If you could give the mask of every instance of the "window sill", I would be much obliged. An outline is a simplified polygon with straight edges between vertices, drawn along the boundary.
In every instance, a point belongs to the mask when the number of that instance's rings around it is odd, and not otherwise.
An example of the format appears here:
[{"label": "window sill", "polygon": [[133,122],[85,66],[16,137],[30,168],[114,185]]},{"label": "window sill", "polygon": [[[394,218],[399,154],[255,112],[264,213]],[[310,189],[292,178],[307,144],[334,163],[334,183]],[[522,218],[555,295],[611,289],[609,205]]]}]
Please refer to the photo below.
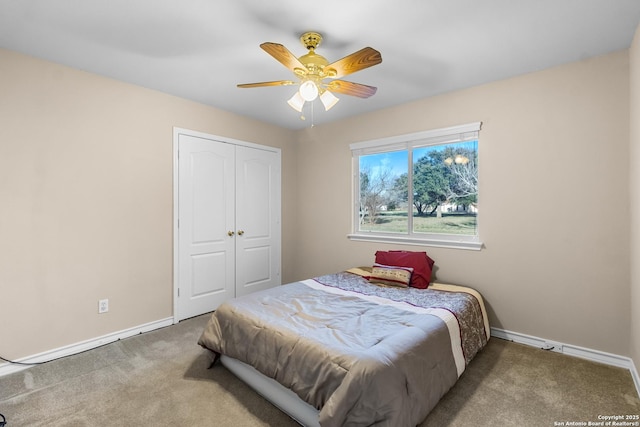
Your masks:
[{"label": "window sill", "polygon": [[478,241],[462,240],[447,240],[429,239],[413,238],[405,236],[377,235],[361,234],[348,234],[347,238],[354,241],[361,241],[387,243],[392,243],[424,246],[448,248],[456,249],[473,250],[480,251],[483,247],[483,243]]}]

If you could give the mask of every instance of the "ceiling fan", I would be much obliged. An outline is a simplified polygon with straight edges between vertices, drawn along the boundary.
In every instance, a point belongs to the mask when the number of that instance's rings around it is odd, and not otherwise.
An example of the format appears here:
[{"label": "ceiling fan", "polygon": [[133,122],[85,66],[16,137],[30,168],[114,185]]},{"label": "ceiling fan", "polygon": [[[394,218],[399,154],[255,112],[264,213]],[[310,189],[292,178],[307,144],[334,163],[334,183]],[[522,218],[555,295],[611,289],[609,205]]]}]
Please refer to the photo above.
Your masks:
[{"label": "ceiling fan", "polygon": [[[260,47],[294,73],[300,81],[284,80],[243,84],[238,84],[238,88],[252,88],[257,87],[299,85],[299,89],[287,103],[301,113],[305,102],[314,100],[319,96],[326,110],[331,108],[340,100],[332,93],[337,93],[364,98],[368,98],[376,93],[377,87],[341,80],[342,77],[378,64],[382,62],[381,53],[370,47],[366,47],[330,64],[323,56],[315,53],[315,49],[322,43],[322,36],[316,32],[305,32],[300,38],[301,43],[307,48],[308,53],[297,58],[282,44],[268,42],[262,43]],[[323,81],[326,79],[334,79],[327,82]]]}]

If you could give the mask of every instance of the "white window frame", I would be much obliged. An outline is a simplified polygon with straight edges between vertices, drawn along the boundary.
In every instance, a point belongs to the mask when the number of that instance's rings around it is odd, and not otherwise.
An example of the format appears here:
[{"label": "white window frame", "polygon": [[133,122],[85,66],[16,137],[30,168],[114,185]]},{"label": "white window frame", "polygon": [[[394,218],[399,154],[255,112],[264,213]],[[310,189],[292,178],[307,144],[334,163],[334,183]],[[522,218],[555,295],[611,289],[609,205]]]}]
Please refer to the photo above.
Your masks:
[{"label": "white window frame", "polygon": [[[358,231],[360,198],[359,159],[361,155],[377,154],[386,152],[406,150],[428,146],[463,142],[478,139],[481,126],[481,121],[468,124],[402,135],[350,144],[350,148],[352,152],[353,190],[352,233],[347,235],[350,240],[376,242],[393,243],[474,250],[479,250],[484,246],[479,237],[479,214],[476,218],[476,234],[472,236],[434,233],[414,233],[410,215],[407,234],[389,233],[377,231]],[[412,182],[413,161],[409,155],[409,182]],[[412,206],[412,195],[409,191],[409,206]]]}]

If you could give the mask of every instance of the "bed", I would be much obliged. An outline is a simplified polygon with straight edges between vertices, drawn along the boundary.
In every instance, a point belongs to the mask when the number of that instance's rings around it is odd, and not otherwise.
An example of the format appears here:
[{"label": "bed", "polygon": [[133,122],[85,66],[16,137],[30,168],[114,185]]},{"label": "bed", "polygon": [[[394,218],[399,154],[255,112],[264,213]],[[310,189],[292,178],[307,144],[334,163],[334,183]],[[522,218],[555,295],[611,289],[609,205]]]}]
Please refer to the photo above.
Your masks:
[{"label": "bed", "polygon": [[473,358],[486,344],[490,335],[487,317],[482,297],[471,288],[431,282],[427,289],[371,281],[371,269],[355,268],[349,270],[289,284],[226,301],[213,313],[198,342],[229,369],[301,424],[307,426],[414,426],[420,423],[457,380]]}]

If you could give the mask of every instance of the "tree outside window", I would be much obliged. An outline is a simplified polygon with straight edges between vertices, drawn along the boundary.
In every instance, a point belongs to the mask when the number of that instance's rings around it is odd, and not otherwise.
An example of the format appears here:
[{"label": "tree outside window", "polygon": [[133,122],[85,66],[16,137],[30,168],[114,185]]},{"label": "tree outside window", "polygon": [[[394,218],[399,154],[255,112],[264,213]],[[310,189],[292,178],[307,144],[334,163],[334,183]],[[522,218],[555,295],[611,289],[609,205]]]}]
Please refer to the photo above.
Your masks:
[{"label": "tree outside window", "polygon": [[[401,233],[415,235],[425,234],[446,234],[475,236],[477,232],[478,196],[478,140],[408,148],[401,150],[363,155],[359,156],[359,218],[358,231],[388,233]],[[411,174],[409,174],[409,164],[411,164]]]}]

